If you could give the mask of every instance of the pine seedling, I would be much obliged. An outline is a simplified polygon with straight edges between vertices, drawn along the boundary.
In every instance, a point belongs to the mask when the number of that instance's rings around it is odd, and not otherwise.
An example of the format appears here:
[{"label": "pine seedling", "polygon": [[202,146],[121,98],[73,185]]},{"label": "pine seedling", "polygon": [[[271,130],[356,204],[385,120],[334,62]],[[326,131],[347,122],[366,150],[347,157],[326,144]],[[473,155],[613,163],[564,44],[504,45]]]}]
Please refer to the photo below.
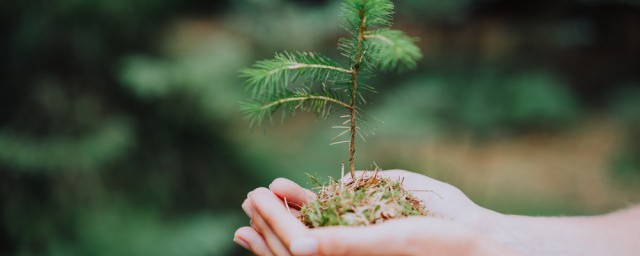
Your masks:
[{"label": "pine seedling", "polygon": [[[327,200],[309,204],[313,209],[301,209],[302,213],[318,213],[314,216],[303,216],[303,221],[310,226],[337,225],[362,225],[378,223],[377,219],[423,214],[423,209],[416,206],[414,197],[406,196],[407,192],[401,189],[401,183],[375,177],[357,178],[355,174],[356,137],[364,138],[363,124],[365,115],[360,105],[366,103],[365,92],[372,92],[374,88],[363,83],[362,78],[371,76],[378,71],[404,70],[414,68],[422,55],[413,38],[401,31],[390,29],[394,4],[389,0],[343,0],[342,7],[343,28],[348,32],[347,36],[339,39],[337,47],[346,60],[344,65],[316,52],[290,52],[276,53],[273,59],[259,61],[252,67],[241,72],[252,95],[252,99],[242,104],[242,110],[250,119],[252,125],[259,125],[271,119],[277,110],[282,109],[284,114],[305,111],[313,112],[321,118],[327,118],[331,113],[344,112],[341,116],[346,119],[341,125],[335,127],[343,130],[335,137],[349,136],[332,144],[348,143],[349,147],[348,153],[349,171],[352,181],[350,186],[345,186],[338,182],[331,182],[327,187],[335,188],[331,190],[320,190],[319,197]],[[355,222],[345,221],[340,211],[345,210],[346,216],[353,213],[353,205],[344,207],[333,203],[335,200],[367,205],[370,197],[375,195],[395,204],[387,213],[386,209],[360,207],[360,215]],[[327,215],[326,210],[334,212],[336,216]],[[409,209],[404,213],[395,213],[405,208]],[[350,196],[349,200],[344,196]]]},{"label": "pine seedling", "polygon": [[402,31],[390,29],[393,4],[388,0],[344,0],[342,7],[343,24],[348,33],[348,37],[340,38],[338,47],[343,56],[347,58],[348,66],[343,66],[329,58],[315,52],[291,52],[277,53],[273,59],[258,61],[252,68],[241,71],[242,76],[246,78],[253,99],[243,104],[242,109],[251,120],[252,125],[258,125],[271,118],[278,109],[283,109],[287,112],[304,111],[315,112],[320,118],[325,118],[336,110],[345,110],[347,120],[343,123],[341,135],[349,135],[349,170],[353,179],[355,179],[355,141],[360,129],[358,125],[362,117],[360,105],[366,102],[363,92],[374,90],[370,86],[362,84],[359,79],[365,72],[370,74],[376,71],[402,70],[415,67],[417,60],[423,56],[413,40]]}]

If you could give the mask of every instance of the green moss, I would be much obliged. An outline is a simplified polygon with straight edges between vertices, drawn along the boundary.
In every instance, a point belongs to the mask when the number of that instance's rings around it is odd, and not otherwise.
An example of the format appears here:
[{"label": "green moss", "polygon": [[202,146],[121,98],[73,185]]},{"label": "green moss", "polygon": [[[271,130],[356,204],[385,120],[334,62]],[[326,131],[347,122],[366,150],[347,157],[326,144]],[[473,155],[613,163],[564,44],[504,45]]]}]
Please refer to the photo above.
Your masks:
[{"label": "green moss", "polygon": [[362,176],[353,181],[343,182],[331,180],[320,188],[317,199],[304,205],[301,209],[301,221],[309,227],[313,228],[317,227],[342,225],[347,226],[362,226],[381,223],[389,219],[423,215],[427,213],[421,201],[404,188],[401,180],[395,181],[388,178],[379,177],[375,174],[371,176]]}]

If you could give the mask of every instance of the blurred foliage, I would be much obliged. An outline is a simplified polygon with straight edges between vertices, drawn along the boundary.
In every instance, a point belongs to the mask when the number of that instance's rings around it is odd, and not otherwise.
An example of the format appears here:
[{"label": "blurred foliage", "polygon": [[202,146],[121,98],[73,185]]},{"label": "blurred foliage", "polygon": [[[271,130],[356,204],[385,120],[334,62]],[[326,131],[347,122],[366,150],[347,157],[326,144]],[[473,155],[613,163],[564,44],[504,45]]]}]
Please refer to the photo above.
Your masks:
[{"label": "blurred foliage", "polygon": [[[559,131],[580,119],[579,107],[573,95],[565,83],[547,72],[513,72],[487,68],[477,70],[467,71],[466,77],[459,77],[454,74],[438,73],[428,73],[407,83],[386,94],[384,104],[378,107],[374,114],[384,120],[390,120],[379,127],[381,133],[425,136],[429,134],[447,134],[452,136],[468,130],[479,137],[510,134],[540,130]],[[404,104],[398,104],[401,100]]]},{"label": "blurred foliage", "polygon": [[194,115],[202,115],[212,119],[221,121],[230,119],[236,114],[238,106],[237,104],[243,92],[242,86],[234,86],[238,81],[238,70],[247,63],[249,47],[243,40],[224,33],[217,33],[215,38],[206,39],[199,43],[187,52],[161,58],[157,58],[141,55],[127,56],[123,61],[120,79],[125,86],[137,97],[146,101],[169,105],[175,105],[179,108],[185,104],[196,106]]},{"label": "blurred foliage", "polygon": [[[235,228],[244,223],[239,206],[250,188],[266,185],[272,179],[281,175],[305,182],[304,171],[336,176],[347,149],[328,145],[336,131],[329,129],[338,120],[316,123],[303,117],[261,131],[250,131],[237,106],[246,96],[237,70],[283,49],[316,50],[336,58],[336,38],[344,36],[339,26],[339,1],[283,0],[206,1],[202,0],[126,1],[69,0],[47,1],[0,1],[0,79],[0,207],[1,211],[0,248],[1,255],[223,255],[244,253],[230,241]],[[375,138],[391,138],[393,143],[371,150],[378,143],[362,144],[358,152],[382,152],[360,157],[361,169],[376,159],[382,168],[408,167],[423,168],[421,160],[400,155],[402,145],[422,142],[417,138],[437,136],[453,139],[468,135],[482,143],[537,133],[569,137],[593,119],[603,122],[613,121],[619,126],[620,140],[610,158],[610,174],[634,188],[640,169],[639,52],[640,2],[635,0],[589,0],[553,1],[396,0],[395,26],[421,38],[419,45],[425,55],[415,71],[400,75],[384,74],[369,82],[379,90],[365,110],[381,122],[371,122],[378,132]],[[574,200],[572,204],[539,200],[531,204],[490,198],[503,210],[532,213],[585,213],[588,207]],[[460,177],[450,173],[451,182]]]},{"label": "blurred foliage", "polygon": [[89,134],[78,137],[70,137],[54,135],[44,138],[37,139],[8,131],[0,133],[0,142],[3,146],[0,150],[0,159],[17,170],[34,171],[93,171],[129,153],[130,145],[134,140],[130,126],[121,121],[112,121],[103,125],[99,129]]},{"label": "blurred foliage", "polygon": [[430,0],[403,0],[397,1],[397,5],[404,6],[403,8],[414,15],[430,19],[450,21],[458,21],[463,18],[467,11],[472,7],[471,5],[473,1],[469,0],[452,0],[448,1]]},{"label": "blurred foliage", "polygon": [[619,180],[624,182],[628,185],[634,185],[640,181],[640,87],[638,83],[627,83],[617,90],[613,92],[610,100],[612,112],[619,122],[627,128],[628,132],[624,142],[613,156],[612,162],[614,173]]}]

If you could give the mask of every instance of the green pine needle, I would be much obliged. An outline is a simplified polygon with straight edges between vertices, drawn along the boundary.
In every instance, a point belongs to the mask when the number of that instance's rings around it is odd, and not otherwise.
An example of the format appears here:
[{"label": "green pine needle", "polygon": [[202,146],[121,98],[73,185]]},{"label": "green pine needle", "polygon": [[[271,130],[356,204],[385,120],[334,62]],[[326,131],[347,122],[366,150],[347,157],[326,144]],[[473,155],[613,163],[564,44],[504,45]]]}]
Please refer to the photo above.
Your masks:
[{"label": "green pine needle", "polygon": [[347,30],[354,32],[358,30],[361,24],[361,18],[364,17],[366,27],[373,28],[383,26],[390,26],[392,21],[392,17],[394,5],[390,0],[344,0],[342,7],[342,15],[345,21]]},{"label": "green pine needle", "polygon": [[296,110],[312,112],[322,118],[328,117],[332,110],[338,110],[342,108],[350,109],[350,106],[344,98],[342,94],[329,88],[323,87],[324,88],[315,90],[303,88],[298,88],[284,91],[268,100],[246,102],[242,104],[241,109],[251,121],[251,125],[260,125],[266,120],[271,119],[274,112],[281,108],[286,110],[285,113],[290,112],[295,112]]},{"label": "green pine needle", "polygon": [[[382,70],[405,69],[414,68],[418,59],[422,57],[420,50],[415,44],[415,40],[400,31],[383,27],[391,24],[394,4],[388,0],[344,0],[342,7],[342,15],[345,20],[345,26],[350,33],[350,37],[339,39],[338,48],[350,63],[350,68],[345,68],[329,58],[314,52],[292,52],[276,53],[273,59],[258,61],[252,68],[241,70],[241,76],[247,79],[247,84],[253,96],[253,100],[243,104],[242,109],[254,124],[260,124],[266,119],[271,119],[273,113],[279,109],[285,109],[287,113],[299,110],[308,110],[325,118],[332,106],[353,110],[357,122],[361,117],[358,106],[367,103],[363,93],[367,91],[376,92],[373,87],[362,84],[355,89],[355,99],[351,97],[353,81],[357,81],[355,63],[363,71],[369,71],[373,68]],[[321,90],[312,90],[312,86],[319,83],[323,85]]]},{"label": "green pine needle", "polygon": [[254,97],[269,98],[279,94],[288,88],[289,84],[300,81],[308,82],[319,81],[333,81],[346,80],[351,70],[343,68],[338,64],[332,60],[316,53],[298,52],[293,53],[285,52],[283,53],[277,53],[273,59],[258,61],[252,68],[241,71],[241,75],[246,78],[249,86]]},{"label": "green pine needle", "polygon": [[383,28],[365,34],[365,38],[371,43],[371,48],[369,53],[376,66],[383,70],[392,70],[397,68],[401,70],[415,68],[417,60],[423,57],[420,50],[415,44],[416,39],[409,37],[402,31]]}]

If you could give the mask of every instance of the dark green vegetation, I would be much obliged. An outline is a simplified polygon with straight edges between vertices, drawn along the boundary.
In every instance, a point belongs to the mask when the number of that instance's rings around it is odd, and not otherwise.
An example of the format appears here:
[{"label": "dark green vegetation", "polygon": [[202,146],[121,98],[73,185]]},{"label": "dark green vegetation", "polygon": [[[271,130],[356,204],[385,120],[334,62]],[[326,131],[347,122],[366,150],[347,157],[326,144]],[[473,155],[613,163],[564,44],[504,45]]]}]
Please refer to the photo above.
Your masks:
[{"label": "dark green vegetation", "polygon": [[[236,70],[286,49],[315,50],[337,60],[336,39],[344,34],[339,19],[328,19],[340,11],[339,1],[283,1],[121,0],[37,1],[0,1],[0,205],[0,255],[207,255],[244,254],[231,243],[233,229],[246,223],[239,206],[249,189],[268,184],[274,177],[285,176],[304,183],[304,172],[318,171],[319,176],[336,175],[336,165],[348,152],[327,144],[336,132],[328,128],[338,120],[315,123],[304,115],[268,129],[268,135],[249,131],[237,104],[248,97]],[[637,121],[640,80],[638,29],[640,17],[638,0],[596,0],[542,1],[397,0],[395,28],[422,39],[418,44],[424,55],[417,70],[398,75],[390,72],[365,81],[381,93],[369,95],[371,104],[362,108],[385,123],[370,122],[378,131],[361,150],[357,165],[365,168],[373,159],[386,164],[382,168],[405,168],[415,171],[430,170],[429,176],[440,169],[420,161],[431,151],[420,152],[417,158],[397,146],[423,142],[419,139],[435,135],[448,144],[448,139],[469,138],[472,144],[464,150],[482,150],[495,141],[511,141],[535,131],[568,139],[591,122],[614,125],[624,131],[611,152],[587,157],[606,159],[603,183],[640,188],[634,177],[640,176],[640,128]],[[486,197],[485,202],[513,212],[551,214],[601,212],[625,203],[603,206],[598,198],[612,200],[625,194],[606,194],[591,181],[577,179],[590,176],[570,157],[575,153],[561,148],[555,152],[564,160],[546,169],[554,176],[531,183],[541,186],[563,174],[558,166],[575,166],[577,189],[541,197],[541,189],[528,191],[536,201]],[[444,177],[456,186],[473,183],[460,180],[478,169],[471,168]],[[551,148],[543,147],[511,162],[522,163]],[[481,199],[488,192],[481,191],[470,196]],[[570,144],[586,148],[579,140]],[[390,143],[374,141],[389,137]],[[527,191],[522,183],[516,191]]]}]

